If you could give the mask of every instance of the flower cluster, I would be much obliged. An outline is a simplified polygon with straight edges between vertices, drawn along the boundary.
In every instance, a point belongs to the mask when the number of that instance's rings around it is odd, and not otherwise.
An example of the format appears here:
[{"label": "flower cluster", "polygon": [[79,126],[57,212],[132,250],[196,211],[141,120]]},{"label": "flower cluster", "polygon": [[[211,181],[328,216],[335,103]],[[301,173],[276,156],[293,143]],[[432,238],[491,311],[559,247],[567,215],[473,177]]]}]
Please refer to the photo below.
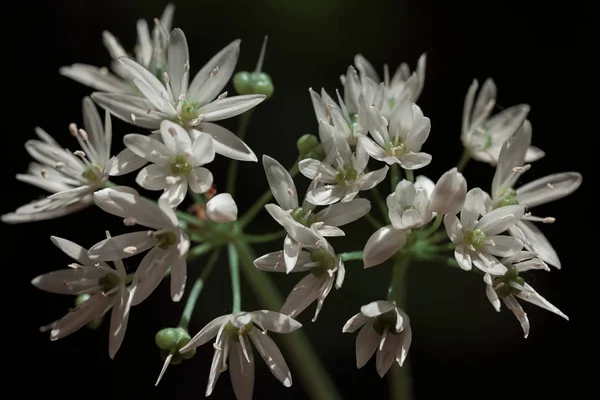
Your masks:
[{"label": "flower cluster", "polygon": [[[79,63],[60,70],[61,74],[98,90],[83,100],[83,128],[71,123],[68,128],[80,147],[72,153],[39,127],[35,129],[39,140],[26,141],[25,148],[34,159],[27,173],[16,178],[51,193],[2,216],[4,223],[20,223],[61,217],[93,205],[118,218],[133,231],[113,237],[109,234],[87,249],[66,239],[51,236],[52,242],[74,261],[69,267],[36,277],[32,282],[39,290],[76,296],[75,305],[65,316],[42,328],[56,341],[86,326],[96,328],[110,309],[109,356],[113,358],[123,342],[131,309],[142,304],[167,277],[172,301],[177,302],[184,298],[190,260],[211,253],[188,295],[180,324],[155,334],[164,362],[157,384],[169,366],[193,357],[196,348],[214,339],[214,354],[205,395],[211,395],[220,374],[229,368],[232,386],[237,399],[251,399],[254,381],[253,346],[278,380],[287,387],[292,385],[290,369],[276,343],[266,334],[270,331],[284,334],[298,330],[302,325],[296,319],[315,302],[314,323],[333,287],[338,291],[343,286],[348,262],[362,261],[365,269],[393,260],[394,275],[386,298],[368,303],[341,328],[343,332],[359,332],[356,339],[356,366],[361,369],[376,352],[376,370],[382,378],[394,363],[404,365],[412,340],[411,320],[403,306],[402,272],[413,261],[434,261],[482,274],[488,301],[500,312],[501,300],[517,317],[526,338],[531,328],[527,316],[517,298],[569,318],[540,295],[519,275],[526,271],[562,267],[557,254],[536,223],[553,223],[555,218],[533,216],[533,207],[565,197],[580,187],[582,176],[575,172],[556,173],[516,187],[533,162],[546,155],[533,145],[528,105],[520,104],[492,115],[496,101],[496,86],[489,78],[476,96],[478,84],[475,80],[466,93],[461,139],[465,151],[459,163],[434,181],[424,175],[414,176],[414,172],[431,164],[432,155],[423,151],[433,126],[417,103],[425,82],[426,54],[421,55],[414,73],[403,63],[391,77],[386,64],[382,81],[372,64],[359,54],[341,77],[341,90],[334,96],[309,89],[319,136],[305,135],[298,142],[299,157],[289,170],[271,156],[261,156],[269,191],[238,219],[238,208],[233,198],[238,161],[257,162],[257,155],[242,141],[253,108],[274,94],[274,84],[262,69],[266,50],[266,37],[255,71],[234,74],[241,43],[236,39],[211,58],[193,77],[187,41],[182,29],[171,29],[174,7],[169,4],[151,31],[144,20],[138,22],[138,43],[133,56],[127,53],[112,34],[103,32],[104,43],[112,58],[111,71]],[[233,296],[231,313],[213,319],[193,337],[188,328],[196,301],[223,249],[227,250]],[[361,251],[339,251],[346,226],[364,217],[375,229]],[[462,171],[470,158],[496,166],[489,193],[478,187],[469,188]],[[281,305],[266,294],[274,290],[268,276],[260,271],[304,274]],[[248,280],[267,309],[247,313],[241,310],[240,267],[261,278]],[[282,229],[274,234],[258,235],[244,231],[263,206]],[[232,159],[227,190],[218,194],[209,164],[219,155]],[[139,129],[122,137],[124,150],[113,152],[112,115]],[[160,193],[156,201],[145,197],[132,187],[113,183],[110,179],[135,172],[139,187]],[[256,258],[249,244],[284,239],[279,249]],[[237,134],[216,123],[242,114],[244,119]],[[306,192],[299,194],[293,178],[299,173],[308,179]],[[384,201],[378,190],[390,180],[392,191]],[[231,79],[238,95],[229,96],[225,88]],[[194,203],[187,212],[178,208],[189,198]],[[374,204],[382,215],[378,218],[371,213]],[[104,121],[96,106],[105,109]]]}]

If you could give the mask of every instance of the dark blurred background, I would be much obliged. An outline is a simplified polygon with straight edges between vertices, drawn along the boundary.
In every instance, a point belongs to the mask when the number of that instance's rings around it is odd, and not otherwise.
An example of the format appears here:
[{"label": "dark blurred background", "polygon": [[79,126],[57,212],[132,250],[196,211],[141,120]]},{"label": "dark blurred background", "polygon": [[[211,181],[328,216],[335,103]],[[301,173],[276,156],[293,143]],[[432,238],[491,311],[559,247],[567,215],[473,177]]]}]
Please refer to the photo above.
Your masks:
[{"label": "dark blurred background", "polygon": [[[414,264],[408,274],[408,307],[414,338],[409,354],[413,372],[415,398],[424,399],[440,396],[465,399],[558,398],[581,390],[576,358],[593,356],[574,349],[583,344],[580,313],[593,289],[588,290],[580,272],[589,264],[585,246],[585,194],[592,178],[585,153],[573,104],[574,88],[565,78],[576,59],[576,41],[568,9],[546,7],[533,2],[495,2],[412,0],[315,0],[293,1],[267,0],[229,1],[177,0],[174,26],[184,29],[190,46],[192,72],[233,39],[243,39],[238,70],[253,70],[264,34],[270,35],[264,69],[275,81],[275,95],[256,109],[246,141],[259,157],[267,153],[288,166],[296,157],[296,140],[301,134],[318,131],[307,88],[326,88],[332,95],[354,54],[361,52],[381,73],[384,62],[393,70],[404,60],[413,69],[421,52],[428,52],[425,89],[418,102],[432,122],[432,132],[423,150],[433,154],[433,163],[422,171],[434,180],[458,161],[462,149],[459,138],[464,95],[472,80],[493,77],[498,87],[498,104],[505,107],[520,103],[532,105],[533,143],[548,153],[524,177],[524,181],[567,170],[584,172],[584,185],[573,196],[535,210],[539,216],[555,215],[557,223],[541,227],[560,254],[564,270],[528,275],[528,280],[536,290],[572,318],[570,322],[531,305],[524,305],[532,326],[529,339],[524,339],[519,324],[508,309],[496,314],[486,297],[480,276],[436,265]],[[58,318],[72,305],[72,298],[36,291],[28,282],[39,274],[65,267],[70,261],[48,241],[50,234],[67,238],[87,247],[102,239],[105,228],[117,233],[126,231],[119,220],[94,209],[57,220],[15,226],[1,225],[5,259],[5,324],[15,386],[24,397],[39,395],[77,400],[91,398],[203,398],[213,349],[204,345],[192,360],[170,368],[159,387],[153,385],[162,364],[153,337],[160,328],[177,325],[184,304],[172,304],[164,284],[142,305],[133,310],[124,344],[114,361],[107,356],[107,323],[97,331],[84,330],[54,343],[37,328]],[[137,19],[160,17],[165,0],[101,1],[64,0],[27,3],[27,28],[10,32],[10,63],[16,62],[13,78],[18,88],[12,93],[12,127],[4,133],[3,181],[7,183],[0,212],[5,213],[41,195],[38,190],[13,180],[14,173],[26,171],[29,158],[22,145],[34,136],[33,127],[40,125],[68,148],[76,148],[67,128],[69,122],[81,123],[81,99],[92,91],[58,74],[59,67],[77,62],[107,66],[110,59],[101,42],[101,32],[106,29],[118,37],[126,49],[134,49]],[[330,293],[317,323],[310,323],[314,305],[298,318],[344,398],[386,398],[389,385],[376,374],[374,359],[360,371],[355,368],[354,335],[340,333],[344,322],[364,304],[385,297],[391,265],[362,270],[359,262],[348,262],[344,289]],[[201,296],[190,327],[193,335],[212,318],[231,311],[227,263],[222,259]],[[292,364],[296,384],[286,390],[258,359],[254,398],[307,398]],[[267,188],[261,164],[244,164],[240,170],[236,200],[242,213]],[[361,250],[373,229],[362,220],[346,228],[347,238],[332,242],[341,251]],[[466,170],[469,187],[490,188],[493,167],[471,161]],[[227,372],[220,378],[212,398],[234,398]],[[258,233],[278,229],[264,211],[250,228]],[[121,135],[142,130],[115,122],[114,152],[122,148]],[[224,187],[227,162],[220,157],[212,167],[219,186]],[[285,296],[299,276],[272,276]],[[242,286],[244,310],[260,308],[249,287]],[[279,241],[255,248],[258,255],[281,249]],[[190,287],[203,262],[199,261],[189,265]],[[302,191],[309,182],[301,177],[296,179]],[[235,131],[236,118],[223,123]],[[135,175],[116,182],[130,183]]]}]

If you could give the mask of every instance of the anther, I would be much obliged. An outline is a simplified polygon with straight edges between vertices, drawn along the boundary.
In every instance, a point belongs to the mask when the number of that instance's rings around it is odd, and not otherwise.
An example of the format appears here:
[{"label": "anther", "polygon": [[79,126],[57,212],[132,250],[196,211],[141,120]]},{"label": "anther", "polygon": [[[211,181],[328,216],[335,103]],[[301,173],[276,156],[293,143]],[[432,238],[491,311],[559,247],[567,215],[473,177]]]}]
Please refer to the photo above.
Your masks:
[{"label": "anther", "polygon": [[85,158],[86,156],[85,152],[81,151],[83,150],[78,150],[73,153],[73,154],[81,158]]},{"label": "anther", "polygon": [[138,221],[134,218],[132,217],[128,217],[124,219],[123,222],[125,226],[134,226],[137,222]]},{"label": "anther", "polygon": [[217,66],[211,71],[210,76],[212,77],[216,76],[219,71],[219,67]]},{"label": "anther", "polygon": [[217,100],[222,100],[226,98],[228,94],[228,92],[226,91],[224,92],[217,97]]},{"label": "anther", "polygon": [[287,192],[289,196],[293,196],[294,194],[293,190],[290,188],[289,189],[288,187]]},{"label": "anther", "polygon": [[46,169],[42,169],[41,168],[40,173],[43,178],[46,178],[47,174],[47,170]]},{"label": "anther", "polygon": [[168,129],[168,131],[171,135],[172,137],[176,137],[177,135],[177,133],[175,129],[171,127],[171,128]]},{"label": "anther", "polygon": [[550,184],[552,183],[547,183],[546,185],[550,190],[551,188],[551,190],[555,188],[554,185]]},{"label": "anther", "polygon": [[136,118],[134,114],[132,114],[134,113],[130,114],[131,119],[133,122],[134,123],[136,122]]},{"label": "anther", "polygon": [[87,132],[83,129],[79,129],[78,132],[79,135],[82,139],[87,141],[88,140],[88,136]]},{"label": "anther", "polygon": [[69,130],[72,136],[77,136],[78,130],[77,125],[74,123],[70,123],[69,126]]},{"label": "anther", "polygon": [[132,255],[137,253],[137,247],[133,246],[128,246],[123,249],[123,251],[127,254],[128,254]]}]

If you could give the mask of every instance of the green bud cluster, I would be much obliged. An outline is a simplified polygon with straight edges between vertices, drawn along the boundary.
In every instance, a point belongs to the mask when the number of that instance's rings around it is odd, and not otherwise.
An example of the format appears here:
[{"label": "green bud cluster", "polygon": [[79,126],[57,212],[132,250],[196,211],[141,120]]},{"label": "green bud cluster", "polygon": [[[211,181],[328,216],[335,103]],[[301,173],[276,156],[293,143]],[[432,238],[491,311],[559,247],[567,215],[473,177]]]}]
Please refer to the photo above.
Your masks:
[{"label": "green bud cluster", "polygon": [[234,87],[237,93],[241,95],[262,94],[269,98],[274,94],[274,86],[271,78],[266,72],[252,72],[242,71],[234,74],[233,83]]},{"label": "green bud cluster", "polygon": [[317,137],[311,134],[305,134],[298,139],[297,144],[297,148],[301,159],[305,159],[309,158],[316,159],[321,161],[326,157],[325,152]]},{"label": "green bud cluster", "polygon": [[329,270],[333,270],[336,266],[336,259],[325,249],[320,248],[311,252],[311,260],[314,262],[318,262],[320,266],[316,266],[310,269],[310,271],[314,276],[319,277],[323,277],[327,274]]},{"label": "green bud cluster", "polygon": [[155,342],[161,351],[160,355],[163,360],[166,360],[166,357],[170,354],[174,354],[171,360],[171,364],[175,365],[181,363],[183,360],[192,358],[195,354],[197,350],[193,349],[184,353],[179,353],[179,350],[189,342],[191,338],[187,330],[181,327],[175,328],[164,328],[157,333],[155,337]]}]

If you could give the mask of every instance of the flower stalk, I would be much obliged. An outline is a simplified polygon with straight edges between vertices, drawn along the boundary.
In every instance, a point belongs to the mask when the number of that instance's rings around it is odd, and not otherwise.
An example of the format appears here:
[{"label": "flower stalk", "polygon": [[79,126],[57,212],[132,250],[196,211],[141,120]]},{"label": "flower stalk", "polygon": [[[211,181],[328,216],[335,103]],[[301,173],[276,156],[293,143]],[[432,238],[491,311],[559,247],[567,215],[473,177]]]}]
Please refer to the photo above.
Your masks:
[{"label": "flower stalk", "polygon": [[241,293],[240,284],[239,261],[238,252],[233,242],[228,245],[228,257],[230,270],[230,274],[232,290],[232,313],[239,313],[241,310]]}]

